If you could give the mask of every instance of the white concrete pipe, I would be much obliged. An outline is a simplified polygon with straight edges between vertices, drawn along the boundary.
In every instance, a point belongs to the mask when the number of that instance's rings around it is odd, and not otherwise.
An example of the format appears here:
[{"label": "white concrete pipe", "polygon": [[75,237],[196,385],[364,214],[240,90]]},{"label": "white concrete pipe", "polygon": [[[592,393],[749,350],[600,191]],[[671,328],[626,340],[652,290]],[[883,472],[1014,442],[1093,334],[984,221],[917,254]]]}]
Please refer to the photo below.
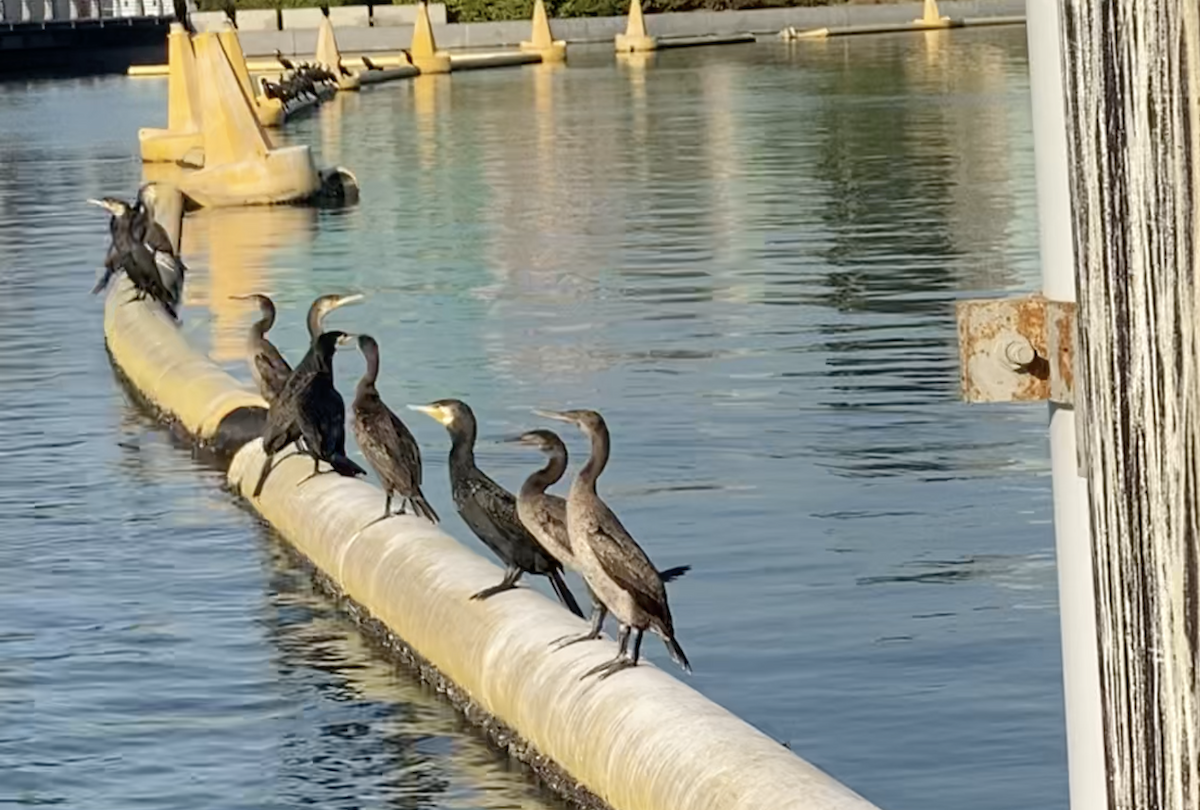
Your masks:
[{"label": "white concrete pipe", "polygon": [[[429,523],[411,516],[399,516],[362,529],[382,512],[383,491],[363,481],[325,474],[298,485],[312,470],[311,461],[291,455],[274,467],[260,498],[249,498],[265,457],[256,438],[235,453],[228,474],[231,485],[347,597],[384,626],[449,683],[449,692],[470,719],[500,733],[513,753],[528,762],[564,795],[596,806],[596,798],[617,810],[871,810],[873,805],[753,727],[648,662],[603,681],[579,676],[617,653],[609,639],[551,651],[551,640],[585,629],[585,623],[535,591],[522,589],[484,601],[470,601],[470,594],[501,579],[501,570]],[[144,400],[199,441],[229,445],[250,425],[261,425],[261,400],[187,345],[176,328],[149,303],[126,303],[130,288],[124,278],[107,300],[106,335],[112,359]]]}]

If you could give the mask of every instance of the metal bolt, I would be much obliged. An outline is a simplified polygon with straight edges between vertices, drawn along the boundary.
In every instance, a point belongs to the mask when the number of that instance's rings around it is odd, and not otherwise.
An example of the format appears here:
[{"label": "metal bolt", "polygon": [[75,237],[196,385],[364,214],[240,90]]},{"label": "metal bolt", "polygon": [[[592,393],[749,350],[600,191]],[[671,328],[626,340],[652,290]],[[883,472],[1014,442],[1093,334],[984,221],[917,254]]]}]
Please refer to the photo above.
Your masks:
[{"label": "metal bolt", "polygon": [[1036,351],[1026,338],[1020,337],[1007,343],[1004,350],[1005,358],[1014,371],[1023,371],[1036,359],[1037,355]]}]

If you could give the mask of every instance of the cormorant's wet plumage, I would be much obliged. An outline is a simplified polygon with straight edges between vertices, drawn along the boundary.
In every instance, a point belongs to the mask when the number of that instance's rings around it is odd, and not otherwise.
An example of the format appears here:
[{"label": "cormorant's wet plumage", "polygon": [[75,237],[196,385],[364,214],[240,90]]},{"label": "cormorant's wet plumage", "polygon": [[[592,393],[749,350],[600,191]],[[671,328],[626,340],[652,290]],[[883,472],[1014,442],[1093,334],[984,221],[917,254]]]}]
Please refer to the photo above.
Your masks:
[{"label": "cormorant's wet plumage", "polygon": [[[567,526],[567,504],[565,499],[547,492],[548,488],[561,480],[567,468],[568,458],[567,448],[558,435],[549,430],[539,429],[524,433],[511,441],[537,448],[547,457],[546,465],[528,476],[517,495],[518,517],[539,543],[566,567],[583,575],[581,564],[571,547]],[[556,640],[556,644],[561,647],[580,641],[593,640],[600,636],[607,610],[589,587],[593,605],[590,631],[584,635]],[[691,567],[684,565],[662,571],[658,573],[664,583],[682,577]]]},{"label": "cormorant's wet plumage", "polygon": [[253,300],[258,304],[261,316],[249,329],[247,344],[247,362],[254,380],[262,396],[269,404],[273,404],[283,389],[292,372],[291,366],[272,342],[266,336],[275,323],[276,317],[276,308],[271,298],[262,294],[230,296],[236,300]]},{"label": "cormorant's wet plumage", "polygon": [[[570,543],[592,592],[621,623],[619,638],[620,650],[616,658],[589,671],[585,676],[600,673],[601,679],[638,663],[644,630],[651,629],[662,637],[672,658],[686,671],[690,671],[689,661],[674,636],[674,629],[663,580],[645,553],[597,493],[595,483],[607,464],[610,447],[609,433],[602,416],[592,410],[574,410],[563,412],[538,411],[540,415],[576,424],[591,441],[591,455],[572,483],[567,500],[567,523]],[[635,632],[632,653],[627,649],[631,630]]]},{"label": "cormorant's wet plumage", "polygon": [[[314,458],[314,468],[319,469],[320,460],[331,461],[326,455],[322,455],[322,448],[310,445],[301,423],[301,411],[306,391],[313,387],[315,377],[324,376],[328,379],[318,385],[333,388],[332,351],[327,362],[323,360],[318,346],[323,335],[323,319],[332,310],[361,299],[362,295],[325,295],[316,299],[310,307],[307,320],[311,341],[309,350],[297,365],[270,409],[263,435],[263,446],[267,457],[254,492],[255,498],[259,495],[274,462],[274,455],[290,444],[300,442],[304,452]],[[343,475],[365,475],[366,471],[345,456],[344,452],[332,461],[335,471]],[[344,406],[338,394],[338,399],[344,416]]]},{"label": "cormorant's wet plumage", "polygon": [[[110,212],[110,236],[112,240],[105,257],[105,273],[93,289],[94,294],[106,288],[113,275],[123,270],[137,290],[135,300],[150,297],[158,301],[172,318],[177,320],[178,288],[165,282],[155,251],[147,243],[147,238],[154,239],[153,229],[147,224],[146,212],[140,201],[132,205],[114,197],[88,200]],[[180,288],[183,280],[180,274],[179,282]],[[175,278],[167,280],[174,285]]]},{"label": "cormorant's wet plumage", "polygon": [[445,399],[422,406],[408,406],[430,416],[446,427],[452,441],[449,457],[449,466],[452,495],[459,513],[467,525],[496,555],[506,565],[506,573],[501,583],[476,594],[471,598],[482,599],[516,587],[520,577],[524,572],[548,577],[558,597],[570,611],[582,617],[583,613],[561,577],[562,565],[545,550],[523,525],[517,514],[515,497],[476,467],[474,455],[477,428],[475,418],[469,406],[459,400]]},{"label": "cormorant's wet plumage", "polygon": [[177,310],[182,302],[183,288],[187,269],[179,257],[166,230],[157,220],[155,216],[156,186],[152,183],[148,183],[139,188],[133,231],[135,236],[141,235],[141,240],[151,252],[163,286],[173,307]]},{"label": "cormorant's wet plumage", "polygon": [[354,400],[352,425],[359,448],[380,479],[386,494],[384,514],[380,519],[385,519],[391,515],[391,504],[394,493],[401,497],[401,514],[405,514],[405,506],[410,504],[415,513],[437,524],[439,518],[421,491],[422,475],[422,463],[419,446],[407,427],[382,400],[376,387],[380,360],[378,345],[370,335],[360,335],[358,345],[366,360],[366,371],[358,383]]}]

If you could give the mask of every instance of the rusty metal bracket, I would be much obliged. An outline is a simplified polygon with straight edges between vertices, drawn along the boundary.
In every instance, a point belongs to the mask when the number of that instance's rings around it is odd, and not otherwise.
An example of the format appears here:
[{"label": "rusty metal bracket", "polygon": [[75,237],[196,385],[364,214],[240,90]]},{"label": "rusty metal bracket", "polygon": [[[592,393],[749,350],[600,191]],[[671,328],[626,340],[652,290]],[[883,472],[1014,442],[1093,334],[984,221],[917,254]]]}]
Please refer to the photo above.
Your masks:
[{"label": "rusty metal bracket", "polygon": [[1075,342],[1075,303],[1051,301],[1038,294],[1033,296],[958,302],[955,309],[958,326],[962,399],[968,402],[1009,402],[1047,400],[1063,404],[1073,404]]}]

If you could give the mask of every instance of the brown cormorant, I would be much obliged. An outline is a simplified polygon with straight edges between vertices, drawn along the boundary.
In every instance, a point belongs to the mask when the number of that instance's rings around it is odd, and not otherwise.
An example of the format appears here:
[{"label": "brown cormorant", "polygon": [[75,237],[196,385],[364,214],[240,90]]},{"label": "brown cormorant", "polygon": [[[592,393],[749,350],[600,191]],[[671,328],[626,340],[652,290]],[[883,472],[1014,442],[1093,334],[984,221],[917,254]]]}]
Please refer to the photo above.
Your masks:
[{"label": "brown cormorant", "polygon": [[[602,679],[638,663],[643,632],[649,628],[662,637],[673,660],[686,671],[690,671],[690,664],[674,636],[673,623],[662,578],[645,553],[597,493],[596,482],[608,462],[610,446],[609,432],[602,416],[593,410],[572,410],[563,412],[536,411],[539,415],[575,424],[591,441],[591,455],[572,483],[567,500],[567,526],[571,546],[591,591],[621,623],[619,638],[620,651],[614,659],[588,671],[584,677],[599,673]],[[632,653],[628,650],[630,630],[635,631]]]},{"label": "brown cormorant", "polygon": [[[523,484],[517,496],[517,513],[524,525],[544,547],[566,567],[582,575],[580,564],[571,548],[567,529],[566,500],[545,491],[561,479],[567,469],[568,457],[567,448],[558,435],[549,430],[537,429],[522,434],[508,441],[536,448],[548,457],[546,465],[530,475]],[[589,588],[593,604],[590,631],[585,634],[556,640],[555,644],[561,648],[577,642],[598,639],[608,610]],[[659,575],[664,583],[673,581],[689,571],[691,566],[683,565],[660,571]]]},{"label": "brown cormorant", "polygon": [[[299,443],[303,451],[313,457],[315,469],[319,469],[319,461],[329,459],[322,455],[320,448],[312,447],[299,422],[303,392],[311,387],[316,376],[325,375],[331,389],[333,384],[332,363],[332,351],[328,362],[323,363],[317,349],[323,330],[323,319],[332,310],[361,299],[361,294],[349,295],[324,295],[315,299],[309,309],[307,323],[311,339],[310,348],[290,376],[270,409],[263,435],[263,446],[267,457],[254,492],[255,498],[259,495],[274,462],[274,455],[291,443]],[[366,471],[341,454],[333,468],[342,475],[365,475]]]},{"label": "brown cormorant", "polygon": [[266,336],[276,321],[276,308],[270,296],[260,294],[229,296],[235,300],[254,300],[258,305],[261,317],[250,326],[247,343],[247,362],[254,380],[261,394],[268,404],[272,404],[281,392],[292,372],[292,368],[276,347]]},{"label": "brown cormorant", "polygon": [[385,509],[380,521],[390,516],[393,494],[399,494],[401,501],[401,514],[405,514],[405,504],[411,505],[415,513],[435,523],[440,519],[421,492],[422,464],[419,446],[406,426],[382,400],[376,387],[380,361],[378,344],[370,335],[360,335],[358,345],[366,361],[366,369],[357,386],[353,407],[353,430],[360,449],[370,465],[376,472],[385,490]]},{"label": "brown cormorant", "polygon": [[474,414],[466,403],[453,399],[445,399],[421,406],[409,405],[411,409],[426,413],[447,428],[452,440],[449,456],[449,469],[452,495],[459,513],[467,525],[496,555],[506,566],[505,576],[499,584],[474,594],[472,599],[484,599],[515,587],[523,573],[543,575],[549,579],[559,599],[574,614],[582,617],[583,613],[561,577],[562,565],[542,548],[517,517],[515,497],[476,467],[474,455],[477,428]]}]

